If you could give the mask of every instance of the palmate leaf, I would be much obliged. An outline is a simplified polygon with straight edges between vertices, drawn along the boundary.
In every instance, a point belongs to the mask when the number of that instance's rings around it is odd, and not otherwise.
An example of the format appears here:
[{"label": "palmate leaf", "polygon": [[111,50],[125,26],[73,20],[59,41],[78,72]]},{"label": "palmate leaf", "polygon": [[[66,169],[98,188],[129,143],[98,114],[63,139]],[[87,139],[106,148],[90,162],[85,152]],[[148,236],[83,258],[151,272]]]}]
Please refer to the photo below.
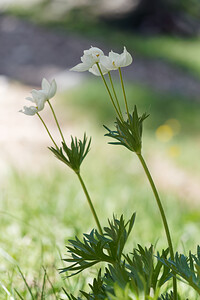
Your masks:
[{"label": "palmate leaf", "polygon": [[111,262],[112,264],[112,260],[109,255],[108,255],[104,253],[105,245],[108,241],[106,238],[102,237],[98,239],[99,235],[95,234],[98,232],[96,230],[92,230],[90,234],[84,234],[84,236],[83,241],[80,241],[76,236],[76,240],[69,240],[70,246],[67,246],[68,252],[71,256],[72,257],[63,260],[71,264],[67,267],[61,270],[61,273],[66,272],[72,271],[73,272],[70,276],[74,275],[100,262]]},{"label": "palmate leaf", "polygon": [[82,241],[76,237],[75,240],[69,240],[70,245],[66,247],[71,257],[63,260],[70,264],[68,267],[61,269],[61,273],[66,272],[72,272],[71,276],[76,274],[100,262],[106,262],[112,264],[120,263],[123,249],[133,227],[135,218],[135,212],[127,223],[122,216],[118,221],[114,216],[113,221],[109,221],[109,227],[105,227],[103,235],[99,234],[97,230],[92,230],[89,235],[85,233]]},{"label": "palmate leaf", "polygon": [[[144,291],[148,296],[151,288],[155,291],[163,285],[167,281],[172,277],[169,267],[165,266],[159,261],[155,262],[153,247],[152,245],[148,248],[144,248],[140,245],[138,245],[138,249],[134,249],[131,254],[125,256],[126,263],[126,267],[130,272],[130,279],[131,277],[135,289],[139,291]],[[169,250],[168,249],[162,251],[162,257],[167,259],[167,254],[168,256]]]},{"label": "palmate leaf", "polygon": [[87,293],[83,291],[80,291],[85,298],[89,300],[96,299],[102,300],[106,298],[105,286],[103,282],[103,279],[101,275],[101,268],[96,279],[95,277],[92,284],[89,284],[90,290],[91,288],[91,293]]},{"label": "palmate leaf", "polygon": [[116,140],[118,141],[116,142],[111,142],[108,144],[120,145],[124,146],[131,151],[138,153],[141,153],[142,143],[142,137],[143,121],[149,116],[145,113],[139,117],[137,111],[137,107],[135,106],[133,113],[129,115],[129,117],[126,121],[122,121],[117,118],[115,123],[116,129],[116,130],[111,131],[108,127],[104,126],[108,132],[105,136],[108,136]]},{"label": "palmate leaf", "polygon": [[160,257],[159,252],[157,256],[157,257],[163,264],[167,266],[173,270],[173,274],[179,275],[179,276],[187,282],[190,286],[194,288],[199,295],[200,295],[200,246],[197,246],[197,254],[195,255],[190,252],[188,257],[184,255],[177,252],[176,252],[174,260],[168,259]]},{"label": "palmate leaf", "polygon": [[120,261],[121,259],[123,249],[133,227],[135,220],[136,214],[134,213],[129,221],[125,223],[125,221],[122,214],[119,220],[114,217],[116,216],[113,216],[113,221],[108,221],[109,223],[109,227],[105,227],[104,229],[105,233],[104,235],[110,239],[109,246],[109,250],[112,256],[115,261]]},{"label": "palmate leaf", "polygon": [[80,168],[81,164],[88,153],[90,149],[91,141],[91,137],[87,143],[87,139],[86,134],[84,134],[83,141],[79,139],[71,137],[71,148],[67,146],[63,141],[62,143],[62,147],[58,148],[50,147],[49,148],[58,159],[64,163],[69,167],[75,171],[77,174],[80,170]]},{"label": "palmate leaf", "polygon": [[165,295],[160,295],[162,296],[157,299],[159,300],[174,300],[173,294],[172,290],[170,293],[166,293]]},{"label": "palmate leaf", "polygon": [[[80,291],[83,296],[76,298],[71,294],[67,296],[71,300],[78,300],[82,299],[93,300],[97,299],[101,300],[122,299],[144,299],[150,299],[151,289],[158,298],[160,287],[164,285],[172,276],[170,268],[155,258],[153,246],[152,245],[148,248],[144,248],[140,245],[128,255],[123,254],[125,245],[133,227],[135,219],[135,212],[127,222],[124,219],[123,214],[118,220],[114,215],[112,221],[108,221],[108,226],[104,228],[103,234],[99,234],[98,230],[93,230],[88,234],[84,234],[82,240],[77,238],[69,241],[69,246],[67,246],[69,257],[63,260],[69,264],[66,268],[61,269],[61,272],[67,272],[67,277],[72,276],[101,262],[105,262],[105,271],[102,277],[99,270],[98,277],[94,278],[93,283],[89,284],[90,292]],[[160,258],[168,260],[169,249],[167,249],[162,252]],[[171,300],[167,294],[158,300]]]}]

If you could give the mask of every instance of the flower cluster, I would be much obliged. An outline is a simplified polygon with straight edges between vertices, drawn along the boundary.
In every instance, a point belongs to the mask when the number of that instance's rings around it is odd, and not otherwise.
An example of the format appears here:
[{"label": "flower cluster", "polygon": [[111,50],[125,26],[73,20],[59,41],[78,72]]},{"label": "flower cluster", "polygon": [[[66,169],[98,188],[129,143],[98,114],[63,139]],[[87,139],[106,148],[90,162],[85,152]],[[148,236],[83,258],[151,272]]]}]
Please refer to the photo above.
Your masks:
[{"label": "flower cluster", "polygon": [[[78,64],[74,67],[69,70],[81,72],[88,71],[92,73],[97,76],[104,75],[110,72],[110,71],[120,69],[121,67],[125,67],[131,64],[133,60],[130,54],[125,47],[121,54],[116,53],[112,51],[109,52],[108,56],[104,55],[104,52],[100,49],[96,47],[92,47],[88,50],[84,50],[84,53],[81,59],[82,62]],[[37,90],[33,89],[31,92],[32,97],[25,98],[35,104],[34,106],[24,106],[21,112],[27,115],[32,116],[44,109],[45,102],[52,98],[56,94],[57,86],[54,79],[50,84],[44,77],[41,85],[41,90]]]},{"label": "flower cluster", "polygon": [[125,67],[131,64],[133,60],[132,57],[125,47],[124,48],[123,52],[120,54],[110,51],[108,56],[104,55],[103,51],[100,49],[96,47],[92,47],[88,50],[85,50],[83,55],[80,60],[83,61],[75,66],[76,67],[71,68],[71,71],[77,71],[79,72],[88,71],[92,73],[97,76],[101,75],[100,71],[104,75],[113,70],[116,70],[122,67]]},{"label": "flower cluster", "polygon": [[55,80],[54,80],[50,83],[44,78],[43,78],[41,86],[41,90],[37,90],[33,89],[31,92],[32,97],[25,98],[35,104],[35,106],[29,106],[31,107],[24,106],[22,111],[21,109],[20,112],[24,113],[24,114],[32,116],[39,112],[39,111],[43,110],[44,106],[45,106],[45,102],[52,98],[55,94],[57,89],[57,86]]}]

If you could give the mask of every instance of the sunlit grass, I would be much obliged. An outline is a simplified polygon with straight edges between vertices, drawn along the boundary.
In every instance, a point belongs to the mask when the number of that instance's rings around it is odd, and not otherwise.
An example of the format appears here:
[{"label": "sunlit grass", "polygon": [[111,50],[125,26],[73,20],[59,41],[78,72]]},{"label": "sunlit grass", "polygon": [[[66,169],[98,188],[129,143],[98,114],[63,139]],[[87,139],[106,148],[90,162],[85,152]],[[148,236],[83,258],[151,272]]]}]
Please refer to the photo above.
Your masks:
[{"label": "sunlit grass", "polygon": [[[1,249],[1,269],[0,276],[7,287],[11,290],[15,287],[18,291],[22,291],[26,300],[27,291],[16,267],[18,264],[26,277],[29,284],[34,288],[34,278],[39,281],[37,289],[41,288],[43,271],[41,266],[44,266],[55,289],[60,296],[61,287],[65,285],[72,291],[76,281],[71,280],[71,285],[59,275],[58,269],[64,265],[59,254],[63,257],[67,254],[65,247],[67,240],[75,235],[81,236],[82,232],[89,232],[95,225],[84,196],[74,174],[70,170],[63,172],[55,163],[54,169],[47,169],[49,175],[45,172],[36,176],[32,173],[28,174],[15,172],[9,176],[4,192],[4,196],[1,202]],[[123,149],[113,149],[114,153],[110,159],[111,150],[109,145],[98,148],[94,145],[83,167],[83,175],[103,225],[107,225],[107,218],[112,218],[113,213],[119,216],[122,212],[127,219],[133,211],[137,212],[136,224],[128,246],[129,250],[138,243],[144,245],[157,244],[157,250],[167,245],[161,222],[160,216],[148,183],[143,176],[143,172],[137,160],[131,153],[127,155]],[[168,193],[160,191],[168,218],[176,248],[187,253],[189,249],[194,251],[198,242],[199,230],[199,214],[190,207],[185,206],[172,191]],[[78,279],[83,281],[84,275]]]},{"label": "sunlit grass", "polygon": [[[89,211],[88,205],[76,177],[70,169],[66,169],[53,156],[47,148],[47,154],[53,162],[38,174],[29,168],[29,173],[21,171],[13,171],[0,186],[2,191],[0,204],[1,222],[0,252],[1,260],[0,278],[3,284],[13,294],[15,287],[26,300],[29,294],[24,282],[16,266],[19,265],[28,282],[34,291],[41,291],[44,273],[43,265],[46,271],[59,299],[63,285],[72,292],[83,287],[88,276],[84,274],[77,279],[63,280],[58,270],[63,264],[61,257],[65,257],[67,240],[77,235],[81,238],[82,232],[88,232],[96,225]],[[73,114],[70,118],[71,125],[80,123],[83,131],[92,136],[92,143],[91,150],[82,167],[82,173],[103,226],[107,224],[107,218],[112,218],[113,213],[119,216],[122,212],[127,219],[135,210],[137,214],[134,230],[128,244],[127,251],[139,243],[148,246],[152,243],[157,245],[157,250],[167,246],[166,240],[158,210],[148,183],[136,156],[122,148],[108,145],[109,139],[103,136],[105,132],[103,124],[112,126],[114,115],[112,107],[102,87],[102,83],[94,79],[89,83],[85,82],[81,89],[73,89],[62,95],[60,103],[62,112],[70,109]],[[198,176],[200,169],[198,159],[198,135],[199,129],[197,103],[189,102],[185,99],[155,92],[143,86],[127,84],[127,95],[131,108],[136,102],[140,113],[146,111],[151,114],[144,125],[144,154],[149,162],[151,155],[160,152],[174,163],[190,173],[195,169]],[[192,205],[185,204],[176,192],[163,190],[159,188],[162,201],[165,208],[176,249],[187,254],[190,248],[194,253],[199,240],[200,228],[199,224],[200,212]],[[156,130],[165,124],[177,133],[168,141],[164,142],[156,137]],[[180,146],[180,152],[177,157],[170,157],[167,152],[173,144]],[[48,299],[55,298],[50,283],[46,283],[46,290],[49,294]],[[5,299],[5,292],[1,288],[0,299]],[[177,124],[174,120],[178,120],[179,130],[177,131]]]},{"label": "sunlit grass", "polygon": [[[161,92],[157,92],[147,87],[129,82],[130,83],[126,83],[127,97],[131,111],[136,103],[139,113],[147,112],[150,115],[145,122],[144,127],[144,132],[147,133],[154,145],[156,151],[163,150],[169,153],[175,159],[178,164],[180,163],[182,167],[193,171],[195,167],[196,172],[200,173],[200,163],[193,158],[198,156],[200,142],[199,137],[200,126],[199,119],[199,103],[193,99],[185,98],[177,94],[166,94]],[[62,102],[65,106],[69,105],[75,107],[79,113],[81,119],[86,114],[92,123],[96,124],[97,128],[101,128],[102,134],[107,132],[103,129],[102,125],[113,126],[114,111],[105,90],[103,89],[101,80],[95,79],[82,83],[81,89],[73,89],[65,94],[62,95]],[[168,134],[170,130],[170,136],[166,139],[165,133],[163,132],[162,128],[168,129]],[[157,133],[158,129],[163,138],[159,138]],[[116,87],[120,94],[120,87],[117,83]],[[144,144],[146,147],[146,142],[144,139]]]}]

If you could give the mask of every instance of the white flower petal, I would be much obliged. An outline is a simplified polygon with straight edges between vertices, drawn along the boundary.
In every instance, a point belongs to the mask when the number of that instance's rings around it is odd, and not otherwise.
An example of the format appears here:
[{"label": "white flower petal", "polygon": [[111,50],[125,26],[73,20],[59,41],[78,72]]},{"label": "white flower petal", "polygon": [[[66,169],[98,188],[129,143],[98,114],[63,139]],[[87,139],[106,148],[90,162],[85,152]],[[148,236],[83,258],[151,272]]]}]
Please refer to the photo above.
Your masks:
[{"label": "white flower petal", "polygon": [[126,57],[125,58],[124,66],[127,66],[131,64],[133,60],[131,54],[127,51],[125,47],[124,46],[124,51],[122,55]]},{"label": "white flower petal", "polygon": [[33,115],[38,112],[42,110],[43,110],[44,106],[45,106],[45,102],[54,96],[56,92],[57,88],[57,86],[55,80],[54,80],[50,83],[44,78],[43,78],[41,86],[42,86],[42,89],[41,90],[37,90],[33,89],[31,92],[32,98],[31,97],[27,97],[26,99],[34,103],[35,103],[36,107],[34,106],[29,106],[31,107],[24,106],[23,109],[19,111],[27,115]]},{"label": "white flower petal", "polygon": [[81,57],[81,59],[82,63],[83,63],[89,67],[90,66],[91,67],[95,62],[95,60],[92,55],[85,55]]},{"label": "white flower petal", "polygon": [[43,101],[46,97],[47,99],[46,91],[42,90],[32,90],[31,93],[36,104],[42,99]]},{"label": "white flower petal", "polygon": [[92,47],[88,50],[84,50],[84,53],[82,57],[81,58],[82,63],[81,63],[70,69],[70,71],[75,71],[82,72],[87,71],[96,63],[100,61],[100,59],[104,54],[102,50],[96,47]]},{"label": "white flower petal", "polygon": [[[89,69],[89,73],[90,72],[95,75],[97,76],[101,76],[101,75],[98,68],[96,64],[92,66],[93,67]],[[108,73],[108,71],[104,66],[99,63],[100,68],[103,74],[104,75]]]},{"label": "white flower petal", "polygon": [[38,109],[38,111],[41,111],[44,107],[46,100],[48,100],[48,94],[47,96],[46,91],[42,90],[32,90],[31,93],[33,97],[35,103]]},{"label": "white flower petal", "polygon": [[84,56],[93,55],[97,57],[102,56],[100,55],[104,55],[103,51],[99,48],[98,47],[94,47],[90,46],[92,47],[88,50],[84,50]]},{"label": "white flower petal", "polygon": [[33,102],[37,104],[38,100],[41,96],[41,95],[38,90],[33,89],[31,92],[33,100]]},{"label": "white flower petal", "polygon": [[125,67],[131,64],[132,62],[132,55],[131,57],[130,52],[129,54],[124,46],[124,50],[123,52],[120,56],[118,60],[117,62],[116,60],[116,66],[119,67]]},{"label": "white flower petal", "polygon": [[109,71],[118,69],[120,67],[125,67],[131,64],[132,62],[132,58],[130,54],[130,52],[129,54],[124,46],[124,48],[123,53],[119,54],[112,51],[110,51],[108,56],[102,56],[100,59],[101,64],[109,70]]},{"label": "white flower petal", "polygon": [[37,106],[38,110],[39,111],[40,111],[44,109],[45,103],[45,102],[47,102],[42,99],[41,98],[38,102]]},{"label": "white flower petal", "polygon": [[120,55],[121,54],[116,53],[111,50],[109,53],[109,58],[113,61],[117,61],[119,59]]},{"label": "white flower petal", "polygon": [[52,99],[50,98],[54,97],[55,94],[57,90],[57,85],[55,80],[54,78],[50,85],[50,87],[48,93],[48,99]]},{"label": "white flower petal", "polygon": [[111,58],[107,56],[103,56],[102,58],[101,56],[100,62],[102,66],[106,68],[106,69],[110,71],[113,70],[117,69],[115,65],[115,63]]},{"label": "white flower petal", "polygon": [[48,79],[43,78],[41,86],[42,88],[42,90],[48,91],[50,88],[50,83],[46,80]]},{"label": "white flower petal", "polygon": [[24,106],[22,111],[21,109],[19,112],[21,112],[27,115],[33,116],[34,115],[38,112],[37,108],[33,106],[27,107],[28,106]]},{"label": "white flower petal", "polygon": [[89,70],[89,69],[91,66],[84,63],[80,63],[78,64],[74,67],[69,70],[72,71],[83,72],[88,70]]}]

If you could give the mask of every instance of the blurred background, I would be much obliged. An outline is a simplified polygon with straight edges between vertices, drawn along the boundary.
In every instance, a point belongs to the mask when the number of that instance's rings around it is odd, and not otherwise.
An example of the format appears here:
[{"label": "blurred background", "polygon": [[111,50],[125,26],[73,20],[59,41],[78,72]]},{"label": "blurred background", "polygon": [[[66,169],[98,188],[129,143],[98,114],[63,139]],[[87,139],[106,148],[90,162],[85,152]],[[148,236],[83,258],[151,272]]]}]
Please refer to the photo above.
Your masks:
[{"label": "blurred background", "polygon": [[[113,128],[115,115],[101,80],[89,73],[70,73],[69,69],[80,62],[83,51],[92,45],[101,48],[106,55],[111,50],[122,53],[124,45],[134,58],[134,63],[123,71],[130,110],[137,104],[139,113],[146,112],[150,114],[144,125],[143,152],[154,178],[164,204],[176,249],[187,254],[190,248],[194,252],[199,241],[200,225],[200,101],[200,0],[183,1],[173,0],[36,0],[0,0],[0,189],[1,236],[0,241],[0,299],[5,299],[5,295],[15,297],[15,287],[26,300],[29,293],[16,265],[26,274],[27,281],[35,293],[40,290],[45,267],[51,281],[46,284],[46,289],[49,299],[62,296],[61,288],[64,284],[71,292],[85,286],[90,276],[80,276],[78,281],[62,279],[57,270],[63,265],[61,259],[66,253],[65,246],[68,239],[89,231],[95,226],[93,219],[89,215],[87,203],[74,174],[54,158],[47,148],[51,143],[37,116],[31,117],[18,113],[23,106],[28,104],[25,99],[33,88],[39,89],[43,76],[49,80],[56,79],[58,87],[58,93],[52,102],[68,143],[72,134],[81,139],[85,131],[92,138],[91,150],[82,167],[82,172],[98,213],[104,225],[114,212],[119,216],[122,212],[127,219],[133,211],[137,212],[136,226],[129,246],[157,244],[157,249],[167,246],[159,214],[147,181],[136,157],[123,149],[109,145],[102,124]],[[60,138],[48,107],[41,113],[58,144]],[[121,93],[118,74],[114,72],[113,76],[117,92]],[[50,282],[54,285],[54,294]]]}]

